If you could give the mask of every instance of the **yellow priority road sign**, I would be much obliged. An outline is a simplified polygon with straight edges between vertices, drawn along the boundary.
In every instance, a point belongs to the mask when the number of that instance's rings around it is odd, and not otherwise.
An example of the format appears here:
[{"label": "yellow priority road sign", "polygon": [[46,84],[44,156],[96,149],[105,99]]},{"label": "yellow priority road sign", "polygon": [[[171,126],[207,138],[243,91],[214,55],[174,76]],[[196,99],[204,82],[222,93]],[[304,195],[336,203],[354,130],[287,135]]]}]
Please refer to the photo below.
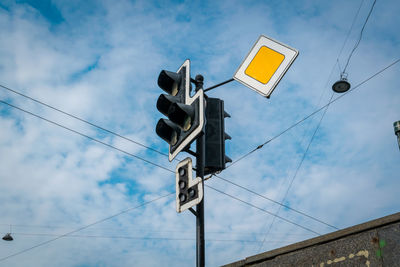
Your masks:
[{"label": "yellow priority road sign", "polygon": [[233,78],[248,87],[256,91],[260,94],[268,98],[283,76],[287,71],[299,53],[297,50],[270,38],[261,35],[253,47],[236,72]]}]

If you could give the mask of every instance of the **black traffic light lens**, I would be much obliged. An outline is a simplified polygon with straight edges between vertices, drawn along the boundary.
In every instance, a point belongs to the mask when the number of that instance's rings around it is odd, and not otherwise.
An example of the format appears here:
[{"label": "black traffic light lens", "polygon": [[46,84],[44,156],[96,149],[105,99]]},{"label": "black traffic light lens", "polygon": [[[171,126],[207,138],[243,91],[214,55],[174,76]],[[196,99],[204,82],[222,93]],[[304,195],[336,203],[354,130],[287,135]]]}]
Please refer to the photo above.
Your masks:
[{"label": "black traffic light lens", "polygon": [[192,126],[192,121],[193,123],[195,113],[194,108],[194,107],[180,103],[173,103],[170,107],[168,111],[168,117],[170,120],[178,125],[185,131],[189,130]]},{"label": "black traffic light lens", "polygon": [[167,95],[165,94],[161,94],[158,99],[156,105],[157,109],[163,114],[166,116],[168,116],[168,112],[170,107],[173,103],[181,101],[180,100],[180,98],[176,96]]},{"label": "black traffic light lens", "polygon": [[179,175],[179,176],[183,176],[187,173],[186,172],[185,168],[181,167],[178,169]]},{"label": "black traffic light lens", "polygon": [[179,181],[179,187],[180,189],[184,189],[186,186],[186,182],[184,181]]},{"label": "black traffic light lens", "polygon": [[188,191],[188,194],[190,198],[194,198],[196,194],[196,191],[192,188],[191,187]]},{"label": "black traffic light lens", "polygon": [[164,90],[166,92],[174,96],[178,93],[181,80],[181,75],[175,72],[165,71],[167,70],[162,70],[159,75],[158,80],[158,86]]},{"label": "black traffic light lens", "polygon": [[187,198],[185,194],[181,193],[180,195],[179,193],[179,199],[181,203],[186,201]]},{"label": "black traffic light lens", "polygon": [[157,124],[156,127],[156,132],[158,136],[159,136],[172,146],[176,144],[178,140],[178,137],[180,133],[180,131],[179,127],[175,126],[171,121],[164,119],[160,119]]}]

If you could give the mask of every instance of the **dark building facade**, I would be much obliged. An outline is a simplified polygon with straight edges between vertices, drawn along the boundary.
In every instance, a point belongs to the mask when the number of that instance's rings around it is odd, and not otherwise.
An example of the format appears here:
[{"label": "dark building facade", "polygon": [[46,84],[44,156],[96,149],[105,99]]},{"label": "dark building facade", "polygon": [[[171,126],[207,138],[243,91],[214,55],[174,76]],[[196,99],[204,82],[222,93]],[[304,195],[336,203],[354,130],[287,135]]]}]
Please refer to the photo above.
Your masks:
[{"label": "dark building facade", "polygon": [[244,259],[224,266],[231,267],[247,266],[262,267],[272,266],[276,267],[281,266],[311,266],[315,267],[362,266],[372,267],[377,266],[393,267],[400,266],[400,213],[396,213],[388,216],[321,236],[307,240],[284,247],[245,258]]}]

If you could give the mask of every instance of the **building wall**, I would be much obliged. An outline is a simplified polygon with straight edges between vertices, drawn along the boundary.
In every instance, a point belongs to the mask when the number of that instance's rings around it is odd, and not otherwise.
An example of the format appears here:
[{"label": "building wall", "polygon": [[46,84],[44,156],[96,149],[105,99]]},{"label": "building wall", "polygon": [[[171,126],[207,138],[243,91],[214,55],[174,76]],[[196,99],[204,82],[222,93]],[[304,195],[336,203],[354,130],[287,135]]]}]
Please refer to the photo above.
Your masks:
[{"label": "building wall", "polygon": [[234,263],[226,265],[230,267],[249,266],[265,267],[270,266],[313,266],[317,267],[340,266],[382,266],[393,267],[400,266],[400,212],[392,215],[331,233],[274,250],[255,255]]}]

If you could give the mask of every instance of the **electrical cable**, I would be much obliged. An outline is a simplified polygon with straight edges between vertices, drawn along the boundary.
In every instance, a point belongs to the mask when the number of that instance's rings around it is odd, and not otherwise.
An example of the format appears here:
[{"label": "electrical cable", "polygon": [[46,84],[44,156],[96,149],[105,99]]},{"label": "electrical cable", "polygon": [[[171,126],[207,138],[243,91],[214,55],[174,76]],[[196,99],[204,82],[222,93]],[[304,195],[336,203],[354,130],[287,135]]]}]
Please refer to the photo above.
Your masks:
[{"label": "electrical cable", "polygon": [[[342,94],[322,107],[291,126],[276,136],[270,139],[261,145],[257,147],[254,151],[261,148],[266,144],[270,142],[315,114],[332,103],[336,102],[338,100],[349,93],[353,91],[365,83],[399,62],[400,59],[398,59],[393,62],[371,76],[364,80],[348,91]],[[29,248],[16,253],[10,255],[0,259],[1,262],[11,257],[15,256],[51,242],[73,233],[77,232],[104,221],[110,219],[127,212],[151,203],[167,196],[171,195],[176,193],[173,192],[163,196],[150,201],[144,203],[138,206],[126,210],[96,222],[67,233],[63,235],[47,241],[41,243]],[[36,117],[68,130],[102,144],[134,157],[141,159],[148,163],[173,173],[175,172],[164,167],[151,162],[125,151],[103,142],[94,138],[88,136],[64,126],[44,118],[31,112],[25,110],[21,108],[15,106],[4,101],[0,100],[0,102]],[[268,211],[231,195],[207,185],[205,186],[230,197],[245,204],[249,205],[266,213],[273,215],[272,213]],[[302,228],[315,234],[320,235],[320,234],[306,227],[300,225],[296,223],[290,221],[280,216],[277,216],[278,218],[287,222],[295,225]],[[244,158],[244,156],[238,160],[234,162],[236,162]],[[233,165],[231,164],[229,167]]]},{"label": "electrical cable", "polygon": [[[313,140],[329,107],[329,104],[324,111],[318,124],[312,136],[299,164],[291,180],[284,196],[281,203],[284,203],[286,199],[290,189],[294,181],[297,176],[298,172],[302,165]],[[352,30],[359,13],[363,4],[364,0],[362,0],[356,13],[354,17],[350,28],[347,34],[344,42],[341,48],[338,56],[336,60],[342,77],[344,74],[351,55],[348,60],[345,68],[342,73],[340,65],[339,59]],[[260,252],[270,232],[275,221],[276,217],[274,216],[264,237],[263,241],[258,249],[258,253]],[[358,41],[351,54],[352,54],[358,45],[361,39],[362,33],[366,22],[365,22]],[[280,214],[279,213],[281,209],[281,206],[279,206],[276,214]],[[332,100],[334,94],[333,92],[328,102]],[[372,11],[373,6],[367,18],[368,21],[369,16]],[[331,78],[328,78],[328,82],[329,80]]]},{"label": "electrical cable", "polygon": [[[362,6],[365,0],[361,0],[360,4],[356,13],[354,17],[350,28],[347,33],[346,37],[340,50],[336,59],[336,63],[333,66],[330,75],[329,75],[324,87],[322,89],[323,93],[322,93],[317,105],[318,107],[325,93],[324,90],[327,87],[331,77],[334,71],[336,64],[338,65],[340,73],[342,73],[342,71],[340,65],[339,59],[342,54],[344,48],[352,31],[352,30],[357,19]],[[303,137],[302,140],[304,137],[303,135]]]},{"label": "electrical cable", "polygon": [[[150,164],[163,169],[172,173],[176,173],[174,171],[157,164],[137,156],[126,151],[118,148],[114,146],[108,144],[95,138],[89,136],[81,133],[77,131],[60,124],[53,121],[47,119],[41,116],[35,114],[26,110],[11,104],[0,99],[0,103],[2,103],[19,110],[29,114],[43,120],[65,129],[94,141],[106,146],[114,149],[121,152],[133,157],[137,158]],[[307,217],[308,217],[312,218],[313,217],[308,215]]]},{"label": "electrical cable", "polygon": [[[208,185],[203,185],[215,191],[234,199],[245,204],[264,212],[270,215],[274,215],[275,214],[264,209],[245,201],[236,197],[232,195],[227,193]],[[294,222],[278,215],[277,216],[278,218],[286,222],[299,227],[303,229],[313,233],[317,235],[321,235],[321,234],[311,229]]]},{"label": "electrical cable", "polygon": [[[41,101],[22,93],[8,87],[0,84],[0,86],[4,89],[14,93],[31,100],[42,105],[59,112],[70,117],[78,120],[94,127],[101,130],[109,133],[116,136],[133,143],[143,147],[152,151],[168,157],[168,155],[162,152],[143,144],[139,142],[129,138],[110,130],[81,118],[68,112],[67,112]],[[355,21],[357,17],[361,7],[364,0],[362,0],[362,1],[353,22],[349,32],[348,33],[345,41],[343,45],[339,54],[340,55],[348,38]],[[207,91],[230,82],[234,80],[235,79],[230,79],[221,83],[206,89],[204,90]]]},{"label": "electrical cable", "polygon": [[88,228],[92,226],[103,222],[109,220],[118,216],[147,205],[174,194],[176,193],[174,192],[167,194],[151,200],[143,203],[134,207],[129,208],[119,212],[115,214],[94,222],[90,224],[84,226],[77,229],[58,236],[52,239],[45,241],[33,246],[28,248],[12,254],[2,258],[0,258],[0,262],[10,258],[21,254],[29,251],[36,248],[47,244],[72,234]]},{"label": "electrical cable", "polygon": [[[266,144],[270,142],[286,132],[315,114],[321,110],[326,107],[327,108],[332,103],[333,103],[345,95],[349,93],[381,73],[399,62],[400,58],[374,74],[352,88],[352,89],[332,100],[333,94],[327,104],[322,107],[304,118],[293,125],[276,136],[259,146],[255,149],[240,158],[227,167],[229,167],[233,164],[261,148]],[[284,200],[288,192],[293,181],[296,176],[299,169],[302,163],[314,137],[327,110],[325,109],[324,113],[316,129],[306,150],[301,161],[293,177],[289,187],[285,195]],[[276,217],[274,217],[266,236],[267,236],[270,231]],[[253,191],[244,187],[238,186],[250,192]],[[259,250],[261,249],[265,241],[265,237],[263,242]],[[279,206],[278,213],[282,205]],[[305,215],[308,217],[310,215]]]},{"label": "electrical cable", "polygon": [[[333,66],[320,96],[318,101],[317,106],[319,106],[324,95],[326,90],[323,90],[327,87],[331,77],[335,69],[336,64],[338,65],[340,73],[342,73],[340,66],[339,59],[346,44],[354,25],[357,18],[362,5],[365,0],[362,0],[357,11],[355,16],[354,17],[350,28],[348,32],[341,48],[337,57],[336,62]],[[300,211],[291,208],[277,201],[268,198],[244,187],[234,183],[231,183],[250,192],[254,194],[258,195],[271,201],[288,209],[290,209],[312,219],[316,221],[324,224],[328,226],[337,230],[339,230],[340,229],[336,227],[304,213]],[[308,132],[309,128],[308,127],[301,139],[300,144],[302,144],[307,132]],[[224,179],[227,183],[231,181]],[[216,175],[215,175],[217,178],[221,178]]]},{"label": "electrical cable", "polygon": [[247,157],[256,151],[260,149],[265,145],[276,139],[290,130],[298,125],[316,114],[331,104],[335,102],[351,92],[352,92],[362,85],[383,72],[399,62],[400,58],[399,58],[374,74],[369,77],[358,84],[346,92],[340,95],[327,103],[302,119],[293,124],[289,127],[273,137],[269,139],[265,142],[258,146],[254,149],[250,151],[231,163],[230,165],[226,167],[226,169],[230,168],[233,165]]},{"label": "electrical cable", "polygon": [[[351,32],[353,28],[360,11],[363,4],[365,0],[362,0],[356,13],[354,17],[350,28],[348,32],[344,42],[340,50],[339,54],[337,58],[337,62],[339,63],[338,61],[341,55],[346,44]],[[343,72],[341,71],[340,71],[341,73]]]},{"label": "electrical cable", "polygon": [[[33,113],[11,104],[0,99],[0,103],[2,103],[12,107],[36,117],[44,120],[55,125],[65,129],[82,136],[90,139],[104,145],[117,150],[126,154],[133,157],[138,158],[144,161],[157,167],[161,168],[170,172],[175,173],[175,171],[173,171],[162,166],[147,160],[139,157],[130,153],[113,146],[94,138],[86,135],[74,130],[55,122],[47,119],[41,116],[37,115]],[[281,217],[278,217],[289,222],[291,221],[289,221]],[[252,205],[253,204],[247,203],[248,205]],[[291,222],[293,224],[297,225],[299,224],[293,223]],[[266,211],[260,208],[258,208],[264,211]],[[302,227],[302,228],[307,229],[309,228],[306,228]],[[311,230],[312,232],[317,233],[315,232]],[[220,192],[222,191],[217,190]],[[268,211],[265,212],[269,213]]]},{"label": "electrical cable", "polygon": [[350,60],[354,52],[360,43],[363,33],[365,27],[373,10],[376,3],[376,0],[374,0],[374,1],[369,12],[367,17],[365,21],[361,30],[359,38],[352,50],[347,60],[346,64],[344,68],[343,72],[344,74],[348,66]]},{"label": "electrical cable", "polygon": [[265,199],[274,203],[282,207],[286,208],[304,216],[316,221],[320,223],[330,227],[336,230],[339,230],[339,228],[323,221],[316,218],[303,212],[291,207],[286,205],[281,202],[279,202],[263,195],[256,192],[238,184],[228,180],[220,176],[216,175],[214,175],[215,177],[233,185],[240,188],[245,190],[255,195]]},{"label": "electrical cable", "polygon": [[77,131],[65,126],[36,114],[9,103],[5,101],[0,99],[0,103],[2,103],[26,113],[43,120],[47,122],[60,127],[67,130],[96,142],[108,147],[116,150],[130,156],[143,161],[147,163],[163,169],[170,172],[175,173],[175,172],[167,168],[148,160],[136,155],[111,145],[100,140]]},{"label": "electrical cable", "polygon": [[[265,143],[259,146],[260,148],[264,145],[270,142],[294,127],[305,120],[314,115],[321,110],[330,104],[335,102],[344,96],[353,91],[365,83],[391,67],[396,64],[400,61],[400,59],[398,59],[393,62],[382,69],[361,82],[354,87],[348,91],[342,94],[319,109],[315,111],[301,120],[297,122],[279,134],[265,142]],[[59,124],[46,119],[33,113],[20,108],[1,100],[0,102],[7,105],[15,108],[19,110],[27,113],[38,118],[46,120],[46,121],[63,128],[90,139],[94,141],[98,142],[111,148],[113,148],[126,154],[134,157],[138,157],[130,153],[122,150],[110,145],[96,139],[88,136]],[[146,160],[143,160],[153,165],[173,173],[175,172],[164,167],[153,163]],[[230,196],[231,195],[226,194],[219,190],[213,189],[223,194]],[[236,199],[246,204],[253,205],[242,200]],[[264,211],[266,211],[262,209],[258,208]],[[240,159],[236,161],[235,162],[239,161]],[[235,197],[231,196],[235,199]],[[209,187],[208,185],[205,186]]]},{"label": "electrical cable", "polygon": [[112,131],[100,126],[88,121],[70,113],[64,111],[60,109],[48,104],[22,93],[5,86],[0,84],[0,87],[11,92],[31,100],[63,114],[80,121],[92,126],[105,132],[109,133],[125,140],[133,143],[143,147],[152,151],[160,154],[164,156],[168,157],[168,154],[166,154],[155,149],[145,145],[139,142]]},{"label": "electrical cable", "polygon": [[[315,129],[306,149],[304,152],[299,164],[291,180],[284,196],[281,202],[284,203],[286,199],[290,189],[305,159],[311,145],[321,124],[324,117],[329,107],[329,104],[325,109],[317,125],[316,129]],[[260,252],[263,246],[265,241],[269,234],[275,221],[276,217],[279,213],[282,206],[279,206],[277,211],[273,217],[272,221],[269,227],[259,248],[258,252]],[[334,93],[333,92],[328,102],[330,102],[331,101],[334,95]]]},{"label": "electrical cable", "polygon": [[[316,106],[319,106],[324,95],[325,95],[326,89],[330,80],[335,69],[336,64],[337,64],[340,72],[341,74],[342,72],[339,60],[340,57],[346,44],[351,33],[355,23],[357,19],[362,6],[365,0],[361,0],[360,4],[356,13],[353,19],[351,26],[348,31],[346,37],[340,50],[336,59],[336,62],[332,67],[331,71],[325,84],[323,88],[322,87],[322,92],[318,102]],[[300,144],[302,144],[307,132],[308,132],[309,128],[309,126],[301,139]]]},{"label": "electrical cable", "polygon": [[[160,154],[167,156],[167,155],[161,152],[130,139],[111,131],[93,124],[70,114],[54,108],[48,105],[41,103],[47,106],[74,118],[89,124],[97,128],[115,135],[119,137],[144,147]],[[142,160],[148,163],[172,172],[174,172],[159,165],[117,148],[103,142],[80,133],[76,131],[41,117],[43,119],[49,122],[57,125],[81,135],[95,141],[107,146],[111,147],[131,156]],[[330,104],[334,102],[334,101],[331,102],[333,95],[333,93],[329,102],[313,135],[307,148],[291,182],[286,192],[284,199],[285,199],[294,180],[300,167],[302,164],[312,141]],[[106,218],[102,220],[63,235],[59,236],[52,240],[44,242],[31,248],[32,249],[39,246],[43,245],[75,232],[80,231],[95,224],[99,223],[134,209],[133,207],[120,213]],[[361,40],[363,31],[366,24],[374,7],[376,0],[375,0],[373,4],[366,20],[361,31],[359,40],[353,49],[347,61],[344,71],[345,71],[349,63],[349,61],[355,50],[358,46]],[[257,208],[271,215],[271,213],[263,209],[257,207],[251,204],[219,190],[209,186],[204,185],[218,192],[226,195],[239,201],[247,204],[255,208]],[[319,233],[283,218],[278,215],[280,208],[283,204],[279,208],[278,212],[274,216],[274,221],[276,217],[277,217],[285,221],[317,234]],[[19,108],[3,101],[0,101],[3,103],[38,117],[38,116],[34,114]],[[0,260],[1,261],[13,256],[14,256],[31,249],[27,249],[19,253],[14,254],[1,259]],[[147,204],[172,194],[169,194],[146,203]],[[247,242],[242,240],[215,240],[218,241],[236,241]],[[302,213],[300,213],[306,216],[314,219],[314,218]],[[265,243],[265,237],[264,239],[261,246]],[[181,239],[169,239],[172,240],[183,240]],[[94,237],[99,238],[99,236],[89,236]],[[141,205],[136,207],[140,207],[145,205]],[[256,241],[249,241],[252,242],[258,242]],[[329,225],[330,226],[336,228],[336,227]],[[336,101],[339,97],[335,99]],[[271,227],[273,223],[272,221]]]},{"label": "electrical cable", "polygon": [[[110,231],[116,231],[120,232],[123,230],[128,230],[134,232],[146,233],[151,234],[156,233],[160,234],[161,233],[192,233],[192,231],[187,229],[181,229],[169,230],[167,229],[155,231],[148,231],[148,229],[131,227],[127,226],[124,226],[120,228],[112,227],[107,227],[95,228],[91,227],[91,230],[96,230],[100,231],[100,230],[109,232]],[[54,225],[41,225],[31,224],[33,225],[25,224],[8,224],[0,223],[0,226],[11,226],[15,228],[45,228],[53,230],[57,228],[60,229],[62,228],[67,229],[74,229],[79,226],[71,227],[73,226],[66,227],[68,226]],[[241,235],[259,235],[264,233],[251,232],[225,231],[205,231],[205,233],[212,234],[220,234]],[[284,234],[294,236],[308,236],[309,234],[279,233],[280,234]],[[17,232],[12,231],[13,234]]]},{"label": "electrical cable", "polygon": [[[175,172],[171,170],[142,158],[120,149],[103,142],[99,140],[86,135],[69,128],[40,116],[25,110],[9,103],[2,100],[0,100],[3,104],[5,104],[39,118],[63,128],[95,141],[129,155],[161,168],[170,172]],[[337,229],[336,227],[328,224],[311,216],[304,213],[291,208],[287,206],[285,207],[295,211],[303,215],[334,228]],[[53,109],[63,113],[68,114],[61,110],[57,108],[50,106],[49,105],[25,95],[24,96],[46,106],[48,106]],[[277,204],[284,205],[278,202],[256,193],[246,188],[246,190],[260,196]],[[9,88],[5,88],[18,94],[22,94]],[[96,126],[108,132],[112,132],[108,130],[98,126]],[[221,177],[217,177],[228,182],[229,181]],[[234,184],[235,185],[245,189],[244,187]],[[95,125],[93,123],[87,122],[91,125]],[[1,88],[5,86],[0,85]],[[76,116],[70,115],[74,118]],[[80,117],[76,119],[81,120]],[[121,136],[118,133],[117,136]]]},{"label": "electrical cable", "polygon": [[[143,240],[163,240],[186,241],[190,241],[197,240],[194,238],[183,238],[161,237],[146,237],[124,236],[113,236],[93,235],[68,235],[63,237],[89,238],[97,238],[118,239],[122,239]],[[259,243],[262,241],[256,240],[252,240],[232,239],[206,239],[206,241],[217,242],[244,242]],[[32,236],[61,236],[57,234],[35,233],[22,233],[14,232],[13,235]],[[282,242],[283,241],[270,241],[274,243]]]}]

